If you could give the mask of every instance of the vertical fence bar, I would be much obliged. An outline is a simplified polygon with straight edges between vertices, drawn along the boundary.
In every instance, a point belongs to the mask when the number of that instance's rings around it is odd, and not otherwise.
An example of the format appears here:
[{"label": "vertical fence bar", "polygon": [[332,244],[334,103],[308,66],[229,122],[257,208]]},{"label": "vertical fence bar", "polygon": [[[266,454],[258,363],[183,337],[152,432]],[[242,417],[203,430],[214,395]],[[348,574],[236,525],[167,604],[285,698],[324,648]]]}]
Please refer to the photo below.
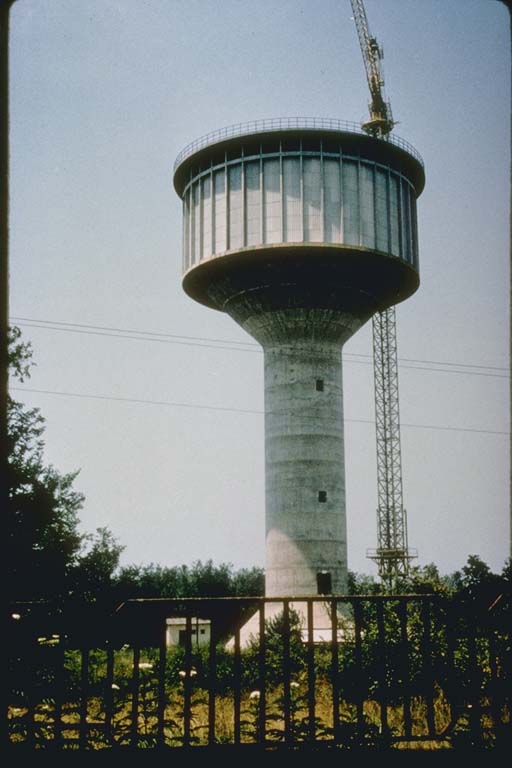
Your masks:
[{"label": "vertical fence bar", "polygon": [[138,726],[139,704],[140,663],[140,647],[137,639],[134,644],[133,653],[132,695],[131,720],[131,735],[130,737],[131,745],[134,749],[138,747]]},{"label": "vertical fence bar", "polygon": [[480,671],[478,663],[475,629],[468,619],[467,624],[468,646],[469,674],[470,674],[469,687],[469,723],[472,741],[474,745],[479,744],[481,737],[480,718],[481,714],[480,709]]},{"label": "vertical fence bar", "polygon": [[283,601],[283,696],[284,732],[285,742],[290,742],[292,738],[291,717],[291,691],[290,684],[291,680],[290,645],[290,608],[288,599]]},{"label": "vertical fence bar", "polygon": [[161,634],[159,650],[158,669],[158,696],[157,719],[157,743],[159,747],[165,746],[165,719],[166,697],[166,671],[167,649],[167,624],[164,622]]},{"label": "vertical fence bar", "polygon": [[[37,640],[31,637],[28,643],[23,645],[22,649],[19,657],[16,651],[16,642],[14,643],[13,654],[16,672],[19,668],[22,679],[26,674],[25,681],[25,697],[27,712],[26,718],[27,732],[27,739],[29,747],[33,750],[36,746],[35,701],[35,684],[37,671],[33,659],[37,659],[40,653]],[[17,687],[16,678],[11,682],[15,689]]]},{"label": "vertical fence bar", "polygon": [[493,627],[488,627],[489,654],[490,684],[490,706],[494,731],[498,730],[501,725],[501,709],[499,700],[499,681],[497,655],[496,640]]},{"label": "vertical fence bar", "polygon": [[266,648],[265,625],[265,609],[266,603],[261,599],[259,611],[259,705],[257,742],[264,745],[266,739]]},{"label": "vertical fence bar", "polygon": [[[453,690],[455,686],[457,678],[455,655],[456,645],[456,630],[458,623],[458,617],[456,612],[451,605],[451,601],[446,600],[442,602],[443,608],[443,616],[445,624],[446,638],[446,663],[444,673],[445,683],[444,687]],[[449,699],[448,703],[450,714],[450,721],[447,730],[452,728],[456,718],[456,709],[453,702]]]},{"label": "vertical fence bar", "polygon": [[338,641],[338,624],[337,603],[336,599],[332,599],[330,604],[331,610],[331,624],[332,632],[331,655],[332,691],[332,708],[333,726],[334,740],[336,744],[338,740],[340,732],[339,703],[339,664]]},{"label": "vertical fence bar", "polygon": [[423,634],[423,665],[425,684],[425,691],[427,707],[427,724],[429,736],[435,736],[434,692],[433,669],[431,626],[431,607],[429,599],[424,599],[422,607],[422,618],[424,631]]},{"label": "vertical fence bar", "polygon": [[398,610],[400,625],[400,658],[403,694],[404,730],[406,739],[410,739],[412,732],[411,709],[410,680],[409,657],[408,624],[408,602],[403,599],[398,602]]},{"label": "vertical fence bar", "polygon": [[65,643],[62,633],[60,633],[58,643],[55,649],[56,658],[55,673],[55,688],[54,733],[55,744],[58,749],[62,747],[63,726],[62,717],[62,707],[65,693],[64,688]]},{"label": "vertical fence bar", "polygon": [[190,746],[191,736],[191,669],[192,647],[192,619],[190,615],[187,615],[186,620],[185,643],[185,658],[184,695],[183,726],[183,746]]},{"label": "vertical fence bar", "polygon": [[236,628],[234,640],[234,671],[233,692],[234,714],[234,743],[238,745],[240,744],[240,739],[241,733],[240,728],[241,687],[241,669],[240,646],[240,627]]},{"label": "vertical fence bar", "polygon": [[114,686],[114,648],[109,640],[106,647],[106,667],[105,690],[105,734],[107,743],[111,745],[114,743],[113,736],[114,693],[113,684]]},{"label": "vertical fence bar", "polygon": [[308,644],[307,653],[308,685],[308,728],[310,741],[314,741],[316,736],[315,717],[315,659],[313,613],[313,600],[309,598],[307,604],[307,640]]},{"label": "vertical fence bar", "polygon": [[216,645],[216,634],[212,617],[210,627],[209,656],[209,682],[208,705],[208,743],[211,745],[215,743],[216,735],[216,682],[217,668]]},{"label": "vertical fence bar", "polygon": [[34,750],[36,743],[35,707],[35,694],[34,690],[33,679],[35,676],[35,670],[29,669],[30,679],[30,686],[26,693],[27,707],[27,738],[30,748]]},{"label": "vertical fence bar", "polygon": [[355,660],[356,680],[360,682],[357,688],[357,698],[356,702],[357,722],[357,729],[359,741],[362,741],[365,728],[364,711],[363,705],[364,699],[364,695],[362,691],[362,683],[366,681],[363,672],[362,645],[361,629],[362,631],[362,605],[359,600],[353,603],[355,638],[355,643],[354,652]]},{"label": "vertical fence bar", "polygon": [[88,686],[89,664],[89,648],[85,648],[81,647],[81,675],[80,698],[79,721],[79,749],[85,749],[87,745],[87,720],[88,698]]},{"label": "vertical fence bar", "polygon": [[384,603],[382,599],[377,601],[377,618],[378,640],[378,646],[380,661],[379,669],[380,673],[379,687],[380,689],[380,702],[381,724],[382,733],[386,736],[389,732],[388,712],[387,677],[386,639],[385,634],[384,609]]}]

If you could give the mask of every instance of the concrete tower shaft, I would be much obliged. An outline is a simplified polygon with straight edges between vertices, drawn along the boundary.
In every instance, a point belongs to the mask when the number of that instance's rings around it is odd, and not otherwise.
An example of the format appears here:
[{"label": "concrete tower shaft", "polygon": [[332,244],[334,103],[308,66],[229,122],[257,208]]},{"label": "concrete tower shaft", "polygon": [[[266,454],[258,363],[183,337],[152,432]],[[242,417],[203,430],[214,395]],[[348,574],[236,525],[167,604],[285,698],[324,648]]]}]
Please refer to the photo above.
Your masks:
[{"label": "concrete tower shaft", "polygon": [[341,345],[361,324],[356,318],[336,311],[294,309],[275,311],[244,325],[263,346],[265,371],[265,467],[266,489],[266,557],[265,580],[267,596],[318,594],[320,574],[327,574],[328,584],[322,588],[340,594],[347,590],[347,537],[346,533]]},{"label": "concrete tower shaft", "polygon": [[416,199],[424,185],[423,164],[413,149],[395,137],[387,142],[362,134],[358,127],[332,121],[281,122],[277,124],[238,126],[194,143],[179,156],[173,183],[184,204],[184,289],[195,301],[227,313],[264,348],[265,370],[266,596],[304,596],[346,590],[347,568],[341,347],[373,314],[409,297],[419,286],[416,211]]},{"label": "concrete tower shaft", "polygon": [[[342,369],[341,346],[359,329],[371,312],[361,297],[343,289],[331,295],[327,287],[315,285],[315,276],[298,260],[293,278],[287,263],[288,280],[275,281],[269,286],[269,279],[252,280],[251,287],[241,291],[239,280],[224,278],[211,286],[210,293],[231,317],[264,348],[265,409],[266,558],[265,569],[265,592],[268,597],[287,595],[304,596],[317,594],[320,588],[340,594],[347,591],[347,545],[345,499]],[[341,311],[339,303],[351,308],[353,312]],[[323,260],[317,255],[315,272]],[[277,255],[273,266],[277,271],[279,259]],[[320,584],[322,577],[328,581],[324,588]]]}]

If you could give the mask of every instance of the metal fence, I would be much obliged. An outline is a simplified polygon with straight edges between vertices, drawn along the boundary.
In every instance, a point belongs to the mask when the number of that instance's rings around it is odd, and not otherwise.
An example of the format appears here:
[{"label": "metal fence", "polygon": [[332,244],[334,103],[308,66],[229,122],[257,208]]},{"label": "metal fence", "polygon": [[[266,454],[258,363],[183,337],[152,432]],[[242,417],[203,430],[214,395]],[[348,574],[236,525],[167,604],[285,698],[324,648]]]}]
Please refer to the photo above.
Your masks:
[{"label": "metal fence", "polygon": [[280,749],[293,748],[353,749],[495,747],[510,739],[512,674],[510,623],[510,604],[503,596],[490,608],[425,595],[299,598],[295,599],[233,598],[126,601],[108,619],[92,621],[87,615],[50,616],[43,605],[13,605],[9,619],[8,737],[11,749],[96,750],[215,747]]}]

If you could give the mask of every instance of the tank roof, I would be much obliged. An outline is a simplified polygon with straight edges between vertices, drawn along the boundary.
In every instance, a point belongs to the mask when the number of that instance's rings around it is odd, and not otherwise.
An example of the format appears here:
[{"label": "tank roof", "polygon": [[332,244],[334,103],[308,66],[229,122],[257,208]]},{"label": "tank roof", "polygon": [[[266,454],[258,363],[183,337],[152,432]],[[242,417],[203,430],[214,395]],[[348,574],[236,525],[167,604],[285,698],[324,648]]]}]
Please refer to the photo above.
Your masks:
[{"label": "tank roof", "polygon": [[424,164],[421,156],[411,144],[397,135],[391,134],[383,138],[376,138],[366,134],[358,123],[336,119],[309,117],[281,117],[239,123],[216,130],[196,139],[181,150],[174,163],[174,186],[180,195],[186,175],[186,168],[190,166],[187,161],[192,158],[197,159],[213,149],[217,151],[235,143],[241,138],[247,137],[264,139],[267,134],[303,135],[308,134],[343,134],[344,142],[364,144],[373,156],[384,156],[390,153],[406,160],[415,181],[417,196],[422,192],[425,183]]}]

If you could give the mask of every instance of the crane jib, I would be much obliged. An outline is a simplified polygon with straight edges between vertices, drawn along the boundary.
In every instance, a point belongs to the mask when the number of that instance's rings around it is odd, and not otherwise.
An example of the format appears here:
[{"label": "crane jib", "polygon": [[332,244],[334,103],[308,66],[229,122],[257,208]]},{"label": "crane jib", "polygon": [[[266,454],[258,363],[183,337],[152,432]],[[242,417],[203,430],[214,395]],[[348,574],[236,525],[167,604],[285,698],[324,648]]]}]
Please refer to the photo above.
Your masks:
[{"label": "crane jib", "polygon": [[384,94],[384,81],[381,68],[381,61],[383,57],[382,50],[377,41],[370,33],[367,16],[362,0],[350,0],[358,36],[371,97],[370,108],[370,120],[363,124],[363,129],[372,135],[379,137],[384,137],[392,130],[395,124],[392,115],[390,103],[386,101]]}]

